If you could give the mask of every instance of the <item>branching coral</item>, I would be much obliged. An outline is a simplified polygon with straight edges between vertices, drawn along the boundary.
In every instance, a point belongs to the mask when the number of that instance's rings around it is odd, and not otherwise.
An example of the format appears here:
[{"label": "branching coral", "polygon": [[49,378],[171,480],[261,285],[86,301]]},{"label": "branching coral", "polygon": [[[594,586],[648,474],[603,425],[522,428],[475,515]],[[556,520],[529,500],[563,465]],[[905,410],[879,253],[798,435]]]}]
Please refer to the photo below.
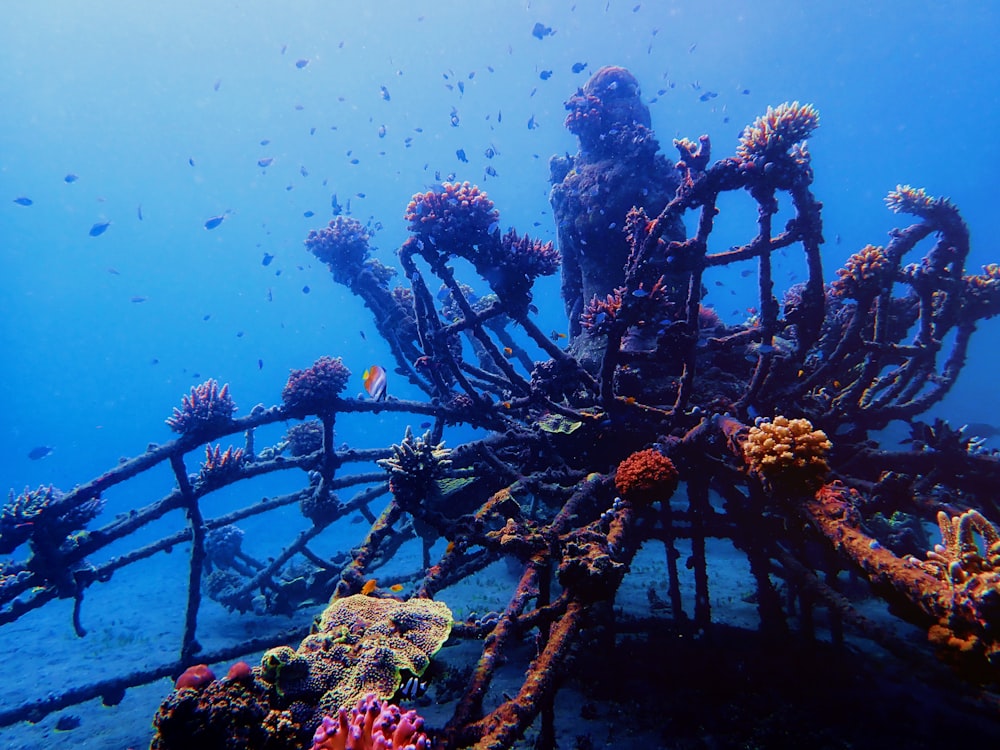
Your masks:
[{"label": "branching coral", "polygon": [[411,231],[421,242],[431,244],[431,248],[424,246],[422,252],[434,253],[436,248],[442,252],[463,252],[483,241],[492,233],[498,231],[498,214],[487,194],[469,182],[459,183],[444,182],[440,191],[430,191],[415,194],[407,207],[404,217]]},{"label": "branching coral", "polygon": [[769,106],[765,114],[746,127],[740,137],[736,156],[741,162],[746,163],[759,159],[769,161],[789,153],[791,149],[809,136],[819,126],[819,114],[809,103],[801,105],[796,101],[791,103],[786,102],[773,108]]},{"label": "branching coral", "polygon": [[189,395],[182,396],[182,404],[180,408],[175,407],[172,416],[165,421],[174,431],[183,434],[191,434],[203,430],[223,427],[229,424],[237,407],[230,394],[228,383],[220,388],[213,378],[199,385],[191,388]]},{"label": "branching coral", "polygon": [[58,502],[64,497],[61,491],[50,485],[39,487],[33,490],[28,488],[16,496],[12,490],[7,501],[0,510],[0,554],[9,554],[26,541],[33,539],[47,548],[58,548],[70,534],[82,529],[99,514],[105,503],[101,498],[90,498],[73,507],[63,509]]},{"label": "branching coral", "polygon": [[230,446],[223,452],[220,445],[216,444],[215,446],[205,445],[205,459],[199,470],[199,481],[203,483],[220,482],[225,480],[240,472],[243,461],[243,448]]},{"label": "branching coral", "polygon": [[880,292],[889,279],[893,268],[892,262],[885,252],[884,248],[869,244],[848,258],[843,268],[837,270],[838,278],[831,283],[831,292],[834,297],[868,301]]},{"label": "branching coral", "polygon": [[904,213],[914,215],[923,218],[930,218],[937,209],[951,207],[950,201],[946,198],[936,198],[928,195],[924,188],[915,188],[909,185],[898,185],[895,189],[889,192],[885,199],[886,206],[895,213]]},{"label": "branching coral", "polygon": [[815,430],[808,419],[789,419],[783,416],[776,416],[773,420],[760,422],[750,429],[744,447],[744,455],[751,473],[777,490],[798,493],[812,492],[820,485],[829,469],[825,456],[832,446],[823,430]]},{"label": "branching coral", "polygon": [[348,283],[361,269],[369,257],[370,251],[369,243],[371,236],[367,228],[353,217],[337,216],[329,222],[328,226],[319,230],[311,230],[305,241],[306,248],[318,259],[328,265],[338,283]]},{"label": "branching coral", "polygon": [[[943,541],[928,552],[925,567],[929,567],[937,576],[954,584],[960,584],[977,575],[990,573],[995,585],[1000,585],[1000,531],[977,510],[968,510],[958,516],[950,517],[943,511],[939,511],[937,518]],[[981,548],[976,541],[976,536],[981,537],[983,543]]]},{"label": "branching coral", "polygon": [[335,358],[322,356],[310,367],[303,370],[293,369],[282,392],[282,400],[289,409],[297,413],[322,413],[334,407],[337,398],[347,385],[351,374],[340,357]]},{"label": "branching coral", "polygon": [[430,432],[426,433],[421,437],[415,437],[408,425],[401,444],[392,445],[392,457],[376,461],[379,465],[389,473],[390,489],[398,501],[405,506],[412,502],[417,502],[436,491],[437,481],[446,477],[451,464],[450,450],[444,447],[444,443],[434,444],[430,442]]}]

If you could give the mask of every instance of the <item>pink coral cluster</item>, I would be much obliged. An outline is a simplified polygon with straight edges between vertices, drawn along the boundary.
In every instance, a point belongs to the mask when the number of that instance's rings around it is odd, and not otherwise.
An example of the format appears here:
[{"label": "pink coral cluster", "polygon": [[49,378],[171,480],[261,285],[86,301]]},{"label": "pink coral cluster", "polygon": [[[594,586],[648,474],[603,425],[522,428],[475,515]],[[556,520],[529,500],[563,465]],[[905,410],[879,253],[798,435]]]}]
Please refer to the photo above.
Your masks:
[{"label": "pink coral cluster", "polygon": [[746,127],[740,137],[736,155],[740,162],[747,163],[759,159],[770,160],[775,157],[787,155],[793,147],[808,137],[819,126],[819,115],[816,109],[808,104],[800,104],[796,101],[768,108],[765,114]]},{"label": "pink coral cluster", "polygon": [[339,269],[358,269],[368,257],[371,236],[367,228],[357,220],[346,216],[335,216],[324,229],[310,231],[304,242],[308,250],[321,261],[329,265],[335,272]]},{"label": "pink coral cluster", "polygon": [[205,450],[205,460],[201,465],[199,473],[199,480],[203,482],[211,480],[217,481],[231,477],[240,471],[242,466],[244,453],[242,448],[230,446],[223,452],[219,444],[214,446],[206,445]]},{"label": "pink coral cluster", "polygon": [[293,369],[282,392],[282,399],[286,406],[295,411],[307,411],[318,413],[331,407],[334,401],[345,388],[351,376],[349,369],[344,365],[340,357],[334,358],[322,355],[311,367],[301,370]]},{"label": "pink coral cluster", "polygon": [[623,296],[626,291],[625,287],[618,287],[603,300],[595,295],[587,305],[580,318],[581,326],[586,329],[601,332],[605,331],[617,317],[621,310],[623,303]]},{"label": "pink coral cluster", "polygon": [[430,191],[415,194],[408,205],[404,217],[409,224],[409,228],[421,242],[429,242],[432,246],[443,245],[442,251],[459,253],[462,248],[475,245],[485,240],[497,225],[499,215],[488,195],[477,186],[468,182],[458,183],[444,182],[439,191]]},{"label": "pink coral cluster", "polygon": [[182,404],[180,408],[175,407],[172,416],[165,421],[174,431],[183,434],[189,434],[214,427],[224,426],[230,423],[237,408],[229,392],[228,383],[219,388],[217,381],[210,379],[199,385],[191,388],[189,395],[182,396]]},{"label": "pink coral cluster", "polygon": [[340,710],[337,718],[324,717],[314,736],[311,750],[428,750],[431,746],[427,736],[422,730],[425,721],[413,709],[404,713],[396,704],[381,703],[373,693],[358,702],[357,706],[349,712],[344,709]]}]

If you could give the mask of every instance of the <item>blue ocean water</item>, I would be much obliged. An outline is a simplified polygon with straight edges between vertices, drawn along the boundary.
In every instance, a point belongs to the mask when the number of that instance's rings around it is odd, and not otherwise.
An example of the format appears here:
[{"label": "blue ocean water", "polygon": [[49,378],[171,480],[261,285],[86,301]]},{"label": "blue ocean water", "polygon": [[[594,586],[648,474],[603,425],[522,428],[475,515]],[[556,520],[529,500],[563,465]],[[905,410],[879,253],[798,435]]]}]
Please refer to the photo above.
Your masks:
[{"label": "blue ocean water", "polygon": [[[4,301],[0,339],[5,362],[0,380],[2,483],[15,491],[44,483],[68,489],[173,436],[164,421],[186,390],[210,377],[229,384],[243,416],[256,404],[277,404],[290,369],[306,367],[322,354],[341,356],[355,375],[348,391],[360,393],[363,369],[390,360],[365,308],[302,248],[307,231],[327,224],[333,198],[356,218],[376,227],[377,256],[389,265],[407,234],[402,214],[410,197],[450,175],[485,188],[501,212],[501,223],[547,240],[556,238],[548,197],[548,158],[578,149],[575,138],[563,128],[564,102],[602,65],[625,65],[639,79],[664,153],[674,138],[711,135],[715,159],[733,153],[741,129],[769,106],[793,100],[813,103],[822,123],[810,142],[818,198],[824,203],[826,276],[859,246],[882,242],[897,221],[881,201],[899,182],[919,185],[958,204],[973,234],[970,270],[1000,258],[993,231],[1000,143],[994,125],[1000,112],[1000,9],[992,3],[637,2],[315,2],[46,2],[6,5],[0,33],[0,286]],[[939,408],[955,423],[1000,420],[994,392],[998,322],[982,323],[958,386]],[[755,289],[733,270],[710,297],[726,321],[742,320]],[[368,448],[400,440],[401,421],[385,417],[345,428],[338,438]],[[556,278],[535,287],[542,329],[566,331]],[[720,245],[745,241],[754,229],[734,223],[719,234]],[[397,377],[388,390],[398,398],[418,395]],[[109,498],[109,514],[126,511],[133,497]],[[52,447],[50,456],[29,458],[35,447]],[[537,22],[553,30],[540,38],[531,33]]]}]

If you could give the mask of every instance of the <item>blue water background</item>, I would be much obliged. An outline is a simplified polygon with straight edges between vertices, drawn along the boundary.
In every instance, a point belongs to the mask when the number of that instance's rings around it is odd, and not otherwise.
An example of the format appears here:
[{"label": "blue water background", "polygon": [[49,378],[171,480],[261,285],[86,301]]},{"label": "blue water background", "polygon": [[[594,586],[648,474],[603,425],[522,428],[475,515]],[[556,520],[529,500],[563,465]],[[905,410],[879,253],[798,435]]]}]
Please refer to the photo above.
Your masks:
[{"label": "blue water background", "polygon": [[[733,154],[741,128],[769,106],[792,100],[814,103],[822,124],[810,142],[818,197],[824,204],[826,278],[850,253],[908,222],[886,210],[881,199],[900,182],[953,198],[972,228],[971,272],[1000,257],[995,235],[1000,106],[999,6],[993,3],[887,2],[449,2],[79,2],[47,0],[5,4],[0,34],[0,352],[0,449],[3,490],[52,483],[65,490],[172,436],[164,420],[189,388],[211,376],[229,384],[241,411],[278,402],[290,368],[307,367],[321,354],[341,355],[354,374],[349,393],[361,393],[361,372],[372,363],[393,366],[364,306],[303,249],[303,237],[329,220],[332,193],[362,222],[380,222],[376,256],[389,265],[406,234],[403,212],[411,194],[436,184],[435,173],[477,183],[497,202],[503,224],[544,239],[556,239],[548,201],[548,157],[577,150],[575,139],[563,128],[564,102],[602,64],[625,65],[639,78],[663,152],[676,159],[671,139],[710,134],[715,159]],[[997,322],[982,323],[958,387],[938,410],[954,421],[1000,421],[995,394]],[[705,280],[722,318],[736,323],[754,303],[755,280],[734,269],[716,270]],[[405,419],[371,415],[339,426],[338,440],[369,447],[399,441]],[[752,203],[728,198],[712,250],[745,241],[755,233]],[[536,287],[542,328],[566,331],[556,278]],[[109,493],[109,516],[168,491],[169,476],[147,494]],[[410,398],[419,394],[390,373],[389,394]],[[790,253],[785,283],[801,275],[801,260]],[[32,462],[26,453],[41,444],[55,448],[51,456]],[[531,35],[537,21],[555,30],[541,40]],[[99,237],[88,236],[93,224],[112,223]],[[207,231],[206,219],[225,214],[222,225]]]}]

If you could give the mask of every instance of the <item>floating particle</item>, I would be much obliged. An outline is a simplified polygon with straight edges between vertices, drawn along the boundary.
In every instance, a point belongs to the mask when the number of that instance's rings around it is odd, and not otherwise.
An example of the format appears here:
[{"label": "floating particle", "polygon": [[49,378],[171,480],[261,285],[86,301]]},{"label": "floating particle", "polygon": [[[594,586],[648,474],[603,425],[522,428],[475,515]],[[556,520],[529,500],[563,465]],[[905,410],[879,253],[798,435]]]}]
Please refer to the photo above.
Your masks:
[{"label": "floating particle", "polygon": [[97,237],[105,233],[111,224],[110,220],[105,222],[94,223],[89,231],[89,237]]},{"label": "floating particle", "polygon": [[536,22],[533,27],[531,35],[540,40],[544,39],[546,37],[555,33],[551,27],[546,26],[539,22]]}]

